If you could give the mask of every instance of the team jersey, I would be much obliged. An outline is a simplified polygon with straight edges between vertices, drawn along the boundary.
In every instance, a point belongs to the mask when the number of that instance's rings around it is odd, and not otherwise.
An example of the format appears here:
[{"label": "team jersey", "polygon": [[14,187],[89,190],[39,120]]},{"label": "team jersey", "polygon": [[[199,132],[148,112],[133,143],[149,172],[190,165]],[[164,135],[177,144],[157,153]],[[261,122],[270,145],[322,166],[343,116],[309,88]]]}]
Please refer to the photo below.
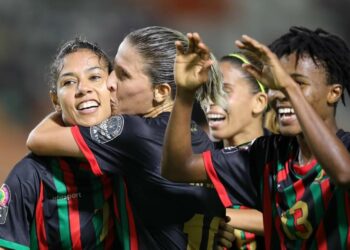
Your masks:
[{"label": "team jersey", "polygon": [[[217,231],[219,219],[215,216],[224,216],[225,211],[213,186],[202,183],[189,185],[171,182],[163,178],[160,174],[160,165],[164,136],[170,113],[163,113],[157,117],[149,119],[136,116],[113,116],[99,125],[90,128],[78,127],[72,127],[72,132],[80,148],[90,163],[93,172],[98,176],[104,173],[124,175],[135,220],[138,237],[139,247],[145,249],[187,249],[187,240],[193,249],[212,249],[216,243],[216,237],[214,233]],[[192,123],[192,140],[194,151],[201,152],[212,147],[212,143],[202,129]],[[184,225],[185,220],[189,222]]]},{"label": "team jersey", "polygon": [[[243,204],[263,211],[264,221],[265,249],[350,249],[350,195],[348,190],[335,185],[319,163],[315,160],[303,166],[299,165],[296,160],[299,148],[296,138],[279,135],[272,136],[258,138],[248,150],[233,150],[229,152],[208,151],[203,154],[208,175],[216,187],[226,194],[221,197],[223,203],[229,206],[233,203]],[[350,133],[339,130],[337,135],[350,152]],[[243,188],[246,181],[249,185],[248,191]]]},{"label": "team jersey", "polygon": [[0,246],[11,249],[122,249],[121,245],[117,239],[117,234],[122,232],[118,225],[119,211],[113,207],[116,198],[112,190],[112,180],[106,176],[96,177],[88,170],[87,163],[71,158],[39,157],[33,154],[29,154],[14,167],[0,190]]}]

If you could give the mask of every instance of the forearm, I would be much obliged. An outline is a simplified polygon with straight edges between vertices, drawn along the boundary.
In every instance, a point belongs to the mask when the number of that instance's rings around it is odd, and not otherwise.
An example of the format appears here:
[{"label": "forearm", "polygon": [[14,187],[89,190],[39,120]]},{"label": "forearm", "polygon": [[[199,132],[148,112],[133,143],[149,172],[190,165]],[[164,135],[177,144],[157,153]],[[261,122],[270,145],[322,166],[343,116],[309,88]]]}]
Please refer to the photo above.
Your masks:
[{"label": "forearm", "polygon": [[258,235],[264,235],[263,218],[262,213],[254,209],[235,209],[229,208],[227,209],[226,210],[226,215],[230,217],[231,219],[229,222],[230,225],[236,229],[237,229],[254,233]]},{"label": "forearm", "polygon": [[44,118],[30,133],[28,137],[26,145],[32,151],[36,154],[41,155],[60,156],[83,157],[83,156],[77,145],[71,132],[69,127],[64,127],[63,123],[59,121],[57,113],[52,113]]},{"label": "forearm", "polygon": [[303,134],[313,154],[326,172],[337,185],[349,188],[350,186],[350,154],[344,145],[336,135],[336,131],[332,131],[320,117],[306,100],[299,87],[295,84],[286,89],[286,92],[292,104],[303,132]]},{"label": "forearm", "polygon": [[197,181],[203,181],[207,179],[203,163],[200,155],[193,155],[192,151],[191,134],[190,128],[192,107],[194,100],[194,93],[191,93],[178,89],[177,95],[167,128],[163,152],[162,167],[162,174],[164,177],[174,181],[188,182]]}]

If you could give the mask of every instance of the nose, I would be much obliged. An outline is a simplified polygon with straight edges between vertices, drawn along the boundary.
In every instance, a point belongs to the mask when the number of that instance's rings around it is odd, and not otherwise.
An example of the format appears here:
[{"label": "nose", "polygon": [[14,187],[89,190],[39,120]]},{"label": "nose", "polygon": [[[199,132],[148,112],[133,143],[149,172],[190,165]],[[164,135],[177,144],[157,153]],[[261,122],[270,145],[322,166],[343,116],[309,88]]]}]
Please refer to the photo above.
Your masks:
[{"label": "nose", "polygon": [[113,92],[117,90],[117,78],[115,72],[116,71],[113,71],[109,74],[107,82],[107,87],[110,92]]},{"label": "nose", "polygon": [[278,100],[281,101],[286,99],[285,93],[284,95],[283,92],[279,91],[280,90],[275,90],[269,89],[268,94],[269,103],[270,102],[274,102]]},{"label": "nose", "polygon": [[77,89],[76,94],[79,95],[85,94],[91,91],[91,89],[89,85],[88,81],[82,80],[77,84]]}]

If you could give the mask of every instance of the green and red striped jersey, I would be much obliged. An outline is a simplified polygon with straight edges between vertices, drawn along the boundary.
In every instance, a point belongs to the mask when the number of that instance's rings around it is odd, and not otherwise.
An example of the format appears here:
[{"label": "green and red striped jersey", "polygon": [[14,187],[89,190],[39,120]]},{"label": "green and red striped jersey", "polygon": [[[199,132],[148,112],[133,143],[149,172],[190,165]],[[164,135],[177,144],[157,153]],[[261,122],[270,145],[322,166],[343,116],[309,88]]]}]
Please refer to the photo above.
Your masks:
[{"label": "green and red striped jersey", "polygon": [[[120,206],[121,200],[113,190],[113,186],[118,185],[119,180],[113,180],[105,176],[97,177],[90,172],[86,162],[82,162],[76,159],[68,158],[38,157],[30,153],[14,167],[1,189],[0,202],[1,211],[0,232],[0,246],[12,249],[122,249],[122,243],[117,235],[121,236],[124,231],[120,224]],[[121,188],[118,192],[124,192]],[[125,239],[130,235],[124,235]]]},{"label": "green and red striped jersey", "polygon": [[[207,152],[203,154],[207,166],[207,171],[217,190],[222,192],[222,202],[228,206],[232,204],[244,205],[264,211],[265,249],[350,249],[350,191],[335,185],[319,163],[315,160],[304,166],[299,166],[296,159],[299,148],[296,138],[277,135],[271,136],[258,138],[248,150],[232,150],[228,152],[217,151]],[[350,152],[350,133],[339,130],[337,135]]]}]

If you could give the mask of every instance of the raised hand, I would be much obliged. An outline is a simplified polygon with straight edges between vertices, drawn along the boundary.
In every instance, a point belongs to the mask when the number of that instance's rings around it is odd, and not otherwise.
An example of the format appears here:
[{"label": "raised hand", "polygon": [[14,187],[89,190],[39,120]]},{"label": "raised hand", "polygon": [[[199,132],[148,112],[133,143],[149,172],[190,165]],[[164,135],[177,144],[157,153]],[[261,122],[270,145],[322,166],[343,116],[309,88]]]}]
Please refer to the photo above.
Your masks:
[{"label": "raised hand", "polygon": [[194,93],[203,83],[207,82],[208,78],[208,74],[212,61],[210,58],[210,53],[208,47],[202,42],[200,37],[198,33],[188,33],[187,35],[189,42],[189,46],[187,50],[185,48],[183,44],[179,41],[175,43],[177,51],[174,70],[175,80],[178,89],[181,89],[192,92]]},{"label": "raised hand", "polygon": [[268,47],[264,45],[252,38],[244,34],[241,39],[236,41],[235,43],[238,48],[246,50],[252,53],[252,55],[257,57],[263,65],[262,70],[250,64],[243,64],[243,68],[251,74],[258,80],[270,89],[281,90],[285,89],[292,79],[284,69],[280,63],[278,58]]}]

